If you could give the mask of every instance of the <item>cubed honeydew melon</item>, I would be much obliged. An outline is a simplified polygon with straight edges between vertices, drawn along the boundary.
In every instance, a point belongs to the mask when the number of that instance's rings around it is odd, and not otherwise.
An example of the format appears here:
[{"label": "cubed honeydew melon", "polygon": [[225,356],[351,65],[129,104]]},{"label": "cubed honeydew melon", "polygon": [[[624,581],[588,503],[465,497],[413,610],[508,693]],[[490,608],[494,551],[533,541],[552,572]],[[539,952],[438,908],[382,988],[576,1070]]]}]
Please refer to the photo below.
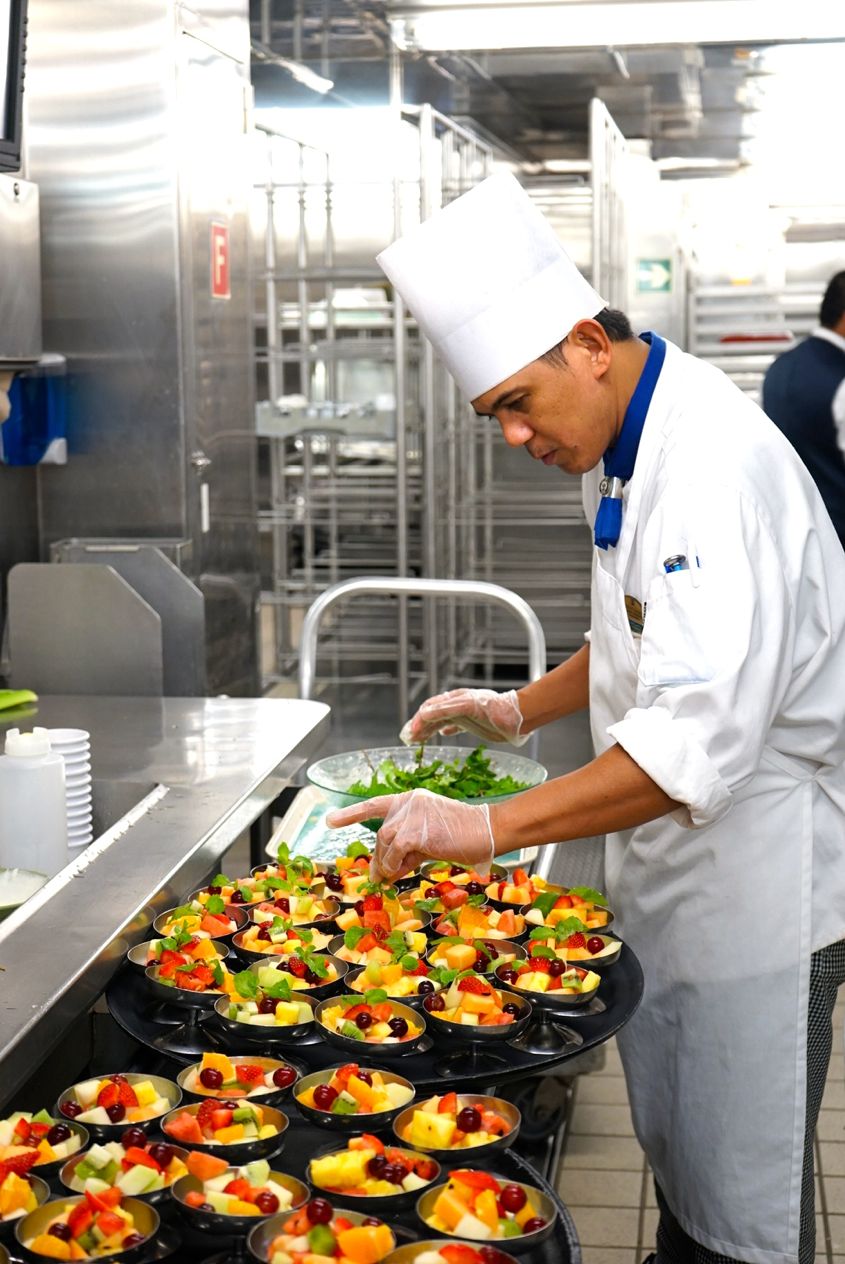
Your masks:
[{"label": "cubed honeydew melon", "polygon": [[93,1194],[101,1194],[110,1188],[109,1183],[98,1177],[90,1176],[84,1180],[84,1189]]},{"label": "cubed honeydew melon", "polygon": [[402,1188],[407,1192],[411,1192],[423,1188],[428,1183],[415,1172],[409,1172],[402,1182]]},{"label": "cubed honeydew melon", "polygon": [[485,1241],[491,1239],[493,1235],[492,1230],[471,1212],[465,1212],[455,1227],[454,1232],[455,1236],[475,1241]]},{"label": "cubed honeydew melon", "polygon": [[105,1108],[97,1106],[91,1109],[84,1111],[76,1117],[78,1122],[85,1124],[89,1123],[106,1126],[110,1126],[112,1122]]},{"label": "cubed honeydew melon", "polygon": [[275,1016],[272,1014],[264,1014],[244,1012],[239,1012],[237,1016],[237,1021],[248,1023],[252,1025],[266,1026],[270,1027],[275,1025]]},{"label": "cubed honeydew melon", "polygon": [[10,1120],[0,1121],[0,1147],[4,1147],[13,1144],[14,1126]]},{"label": "cubed honeydew melon", "polygon": [[[93,1144],[86,1154],[85,1161],[92,1169],[98,1170],[105,1167],[115,1157],[105,1145]],[[122,1159],[123,1153],[121,1148],[120,1158]]]},{"label": "cubed honeydew melon", "polygon": [[268,1181],[270,1174],[270,1165],[266,1160],[262,1159],[247,1163],[243,1170],[244,1177],[253,1185],[262,1186]]},{"label": "cubed honeydew melon", "polygon": [[85,1109],[89,1108],[96,1101],[102,1081],[98,1079],[92,1079],[79,1084],[76,1088],[76,1096],[78,1103]]},{"label": "cubed honeydew melon", "polygon": [[216,1190],[208,1190],[206,1185],[206,1194],[207,1200],[212,1206],[216,1212],[223,1214],[228,1214],[229,1206],[232,1201],[232,1196]]},{"label": "cubed honeydew melon", "polygon": [[279,980],[279,973],[274,966],[261,966],[258,971],[258,981],[260,986],[264,989],[268,989],[275,985]]},{"label": "cubed honeydew melon", "polygon": [[141,1164],[137,1164],[121,1174],[115,1183],[124,1195],[133,1197],[164,1186],[164,1179],[161,1173],[156,1172],[152,1169]]},{"label": "cubed honeydew melon", "polygon": [[233,1178],[231,1172],[227,1170],[217,1176],[211,1178],[204,1181],[204,1190],[211,1191],[222,1192]]},{"label": "cubed honeydew melon", "polygon": [[281,1210],[288,1210],[292,1206],[293,1196],[290,1190],[274,1181],[270,1179],[265,1182],[266,1188],[278,1198]]},{"label": "cubed honeydew melon", "polygon": [[412,1099],[414,1094],[414,1090],[404,1085],[394,1082],[388,1082],[384,1087],[384,1091],[389,1100],[392,1107],[398,1107],[404,1105]]}]

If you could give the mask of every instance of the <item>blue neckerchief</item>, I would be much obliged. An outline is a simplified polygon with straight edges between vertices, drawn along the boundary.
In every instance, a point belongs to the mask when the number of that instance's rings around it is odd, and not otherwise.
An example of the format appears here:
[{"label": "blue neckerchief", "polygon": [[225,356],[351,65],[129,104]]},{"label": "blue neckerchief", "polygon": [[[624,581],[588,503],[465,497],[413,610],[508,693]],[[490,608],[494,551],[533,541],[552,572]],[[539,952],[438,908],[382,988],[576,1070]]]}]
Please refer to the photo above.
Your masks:
[{"label": "blue neckerchief", "polygon": [[622,490],[625,483],[632,477],[641,436],[649,407],[665,357],[666,343],[658,334],[649,331],[640,335],[641,339],[650,345],[647,359],[626,411],[617,442],[604,453],[604,477],[599,485],[602,495],[595,523],[594,534],[595,544],[603,550],[618,543],[622,522]]}]

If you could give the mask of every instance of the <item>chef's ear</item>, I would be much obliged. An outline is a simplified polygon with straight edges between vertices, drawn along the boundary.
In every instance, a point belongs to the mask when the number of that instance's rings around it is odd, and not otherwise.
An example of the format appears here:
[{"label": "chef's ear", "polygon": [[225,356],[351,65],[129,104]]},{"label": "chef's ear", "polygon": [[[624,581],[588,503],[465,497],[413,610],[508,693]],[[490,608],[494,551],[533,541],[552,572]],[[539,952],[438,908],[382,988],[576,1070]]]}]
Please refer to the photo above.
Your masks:
[{"label": "chef's ear", "polygon": [[612,357],[612,345],[607,333],[600,323],[593,319],[585,319],[577,323],[570,332],[566,341],[573,349],[588,357],[595,378],[602,377],[609,367]]}]

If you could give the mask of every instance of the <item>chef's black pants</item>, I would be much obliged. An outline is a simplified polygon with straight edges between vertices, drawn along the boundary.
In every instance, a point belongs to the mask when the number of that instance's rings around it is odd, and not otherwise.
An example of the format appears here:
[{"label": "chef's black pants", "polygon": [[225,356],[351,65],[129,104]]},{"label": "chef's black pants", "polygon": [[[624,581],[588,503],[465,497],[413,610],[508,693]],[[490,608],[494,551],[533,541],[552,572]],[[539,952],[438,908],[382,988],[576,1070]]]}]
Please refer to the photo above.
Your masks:
[{"label": "chef's black pants", "polygon": [[[802,1181],[799,1264],[814,1264],[816,1254],[814,1168],[814,1135],[827,1075],[832,1043],[832,1015],[838,989],[845,981],[845,940],[823,948],[812,955],[808,1007],[807,1107],[803,1174]],[[657,1233],[657,1264],[742,1264],[732,1257],[723,1256],[696,1243],[679,1225],[667,1203],[661,1189],[655,1185],[660,1217]]]}]

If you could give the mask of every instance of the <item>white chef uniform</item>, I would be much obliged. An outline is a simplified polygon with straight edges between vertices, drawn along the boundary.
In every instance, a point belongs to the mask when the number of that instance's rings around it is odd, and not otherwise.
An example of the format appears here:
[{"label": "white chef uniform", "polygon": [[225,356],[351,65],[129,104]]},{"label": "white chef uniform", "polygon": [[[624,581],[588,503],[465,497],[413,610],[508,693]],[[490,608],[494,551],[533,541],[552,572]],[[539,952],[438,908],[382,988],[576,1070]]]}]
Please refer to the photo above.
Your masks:
[{"label": "white chef uniform", "polygon": [[[607,838],[607,885],[620,933],[640,957],[647,980],[643,1006],[619,1037],[637,1132],[672,1210],[689,1236],[715,1252],[760,1264],[793,1264],[797,1260],[805,1114],[808,979],[811,952],[845,936],[845,557],[814,484],[778,430],[723,374],[670,345],[645,423],[633,477],[625,491],[622,532],[616,549],[594,550],[589,703],[597,753],[617,742],[685,810]],[[591,523],[599,506],[599,469],[584,477],[584,507]],[[632,632],[626,595],[645,607],[642,636]],[[684,554],[690,568],[664,574],[664,559]]]}]

